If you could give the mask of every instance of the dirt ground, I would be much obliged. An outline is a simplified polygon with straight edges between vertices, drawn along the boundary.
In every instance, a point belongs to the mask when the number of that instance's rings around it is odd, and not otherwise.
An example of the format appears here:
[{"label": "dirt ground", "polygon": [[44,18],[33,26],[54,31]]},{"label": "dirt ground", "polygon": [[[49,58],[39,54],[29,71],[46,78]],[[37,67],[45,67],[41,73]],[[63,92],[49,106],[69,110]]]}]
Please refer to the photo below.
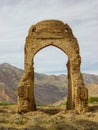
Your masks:
[{"label": "dirt ground", "polygon": [[79,114],[74,111],[70,111],[63,109],[65,108],[55,107],[39,107],[37,111],[25,113],[18,114],[16,111],[16,106],[0,106],[0,130],[98,130],[98,104],[92,104],[89,106],[89,110],[88,112]]}]

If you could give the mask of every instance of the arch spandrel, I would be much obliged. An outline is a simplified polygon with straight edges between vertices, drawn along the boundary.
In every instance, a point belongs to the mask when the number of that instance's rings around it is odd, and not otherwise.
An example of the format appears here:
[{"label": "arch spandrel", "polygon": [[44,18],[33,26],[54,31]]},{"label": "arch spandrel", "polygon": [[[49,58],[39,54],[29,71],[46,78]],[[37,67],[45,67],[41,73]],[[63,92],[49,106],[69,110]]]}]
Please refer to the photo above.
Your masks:
[{"label": "arch spandrel", "polygon": [[[52,45],[59,48],[60,49],[68,55],[68,57],[73,58],[73,57],[77,57],[76,60],[79,56],[79,50],[78,43],[73,43],[71,40],[71,42],[65,38],[66,39],[43,39],[45,40],[41,39],[32,40],[31,45],[26,49],[31,53],[33,54],[31,55],[34,55],[40,50],[43,48],[45,48],[47,46]],[[28,47],[29,42],[25,43],[27,44]]]},{"label": "arch spandrel", "polygon": [[[71,29],[68,24],[64,24],[62,21],[56,20],[44,20],[46,21],[42,21],[34,25],[32,25],[30,29],[27,37],[26,40],[24,52],[25,52],[24,69],[24,73],[22,78],[20,82],[20,85],[18,95],[18,111],[24,111],[35,110],[36,108],[34,96],[34,76],[33,59],[35,54],[40,50],[46,47],[51,45],[56,47],[62,50],[68,57],[67,70],[68,68],[68,92],[67,109],[74,109],[78,111],[78,112],[81,111],[87,110],[87,98],[88,94],[87,90],[84,86],[84,84],[82,76],[80,69],[81,59],[79,51],[79,46],[77,40],[74,36]],[[25,94],[22,96],[20,96],[22,92],[22,88]],[[27,98],[24,97],[26,96]],[[22,103],[23,105],[20,104]]]}]

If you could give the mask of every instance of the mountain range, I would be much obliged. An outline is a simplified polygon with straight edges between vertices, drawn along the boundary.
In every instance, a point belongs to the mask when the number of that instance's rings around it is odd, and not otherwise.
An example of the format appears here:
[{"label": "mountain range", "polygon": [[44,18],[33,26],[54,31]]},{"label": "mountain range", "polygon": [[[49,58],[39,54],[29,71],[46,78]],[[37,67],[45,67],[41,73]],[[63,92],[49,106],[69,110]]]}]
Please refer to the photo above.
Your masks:
[{"label": "mountain range", "polygon": [[[67,96],[68,90],[67,92],[68,87],[67,82],[67,76],[63,74],[59,75],[50,75],[40,74],[35,72],[34,77],[34,85],[35,95],[36,103],[39,105],[43,105],[52,104],[62,99]],[[17,90],[19,81],[23,73],[23,70],[15,67],[9,64],[5,63],[4,63],[0,65],[0,102],[10,102],[14,103],[17,102]],[[83,74],[83,76],[84,82],[87,87],[89,91],[89,96],[98,96],[98,75],[88,74]]]}]

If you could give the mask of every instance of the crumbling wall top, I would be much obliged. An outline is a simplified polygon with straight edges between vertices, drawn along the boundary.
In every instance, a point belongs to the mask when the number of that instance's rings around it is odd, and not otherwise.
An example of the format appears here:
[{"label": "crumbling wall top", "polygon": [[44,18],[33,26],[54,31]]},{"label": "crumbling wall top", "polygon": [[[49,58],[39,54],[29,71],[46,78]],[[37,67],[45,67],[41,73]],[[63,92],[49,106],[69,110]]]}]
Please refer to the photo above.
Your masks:
[{"label": "crumbling wall top", "polygon": [[42,21],[36,24],[36,30],[43,31],[41,30],[45,30],[49,32],[49,31],[54,32],[60,32],[64,31],[64,23],[62,21],[56,20],[44,20],[46,21]]},{"label": "crumbling wall top", "polygon": [[36,24],[31,26],[29,30],[29,36],[40,38],[64,38],[65,35],[69,36],[73,36],[72,33],[72,31],[68,24],[64,24],[62,21],[58,20],[45,20],[40,22],[39,22]]}]

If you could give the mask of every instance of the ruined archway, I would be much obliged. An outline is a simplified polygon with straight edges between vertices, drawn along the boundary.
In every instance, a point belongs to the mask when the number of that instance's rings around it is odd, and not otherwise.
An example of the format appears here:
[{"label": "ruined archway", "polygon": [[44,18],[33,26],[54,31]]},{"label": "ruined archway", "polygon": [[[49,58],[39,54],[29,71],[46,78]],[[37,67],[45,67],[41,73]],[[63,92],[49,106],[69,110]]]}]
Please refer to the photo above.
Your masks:
[{"label": "ruined archway", "polygon": [[34,95],[34,74],[33,61],[34,56],[38,51],[47,46],[52,45],[56,47],[61,49],[64,53],[65,52],[68,57],[67,70],[68,68],[68,94],[67,105],[67,109],[72,110],[77,110],[78,112],[87,110],[88,92],[84,85],[83,79],[80,70],[81,59],[79,51],[79,46],[76,38],[75,38],[69,25],[65,24],[61,21],[57,20],[46,20],[40,22],[35,25],[32,25],[29,31],[29,33],[26,39],[25,47],[24,52],[25,50],[24,70],[24,73],[21,79],[18,90],[18,111],[21,112],[25,112],[33,110],[36,110],[36,107]]}]

